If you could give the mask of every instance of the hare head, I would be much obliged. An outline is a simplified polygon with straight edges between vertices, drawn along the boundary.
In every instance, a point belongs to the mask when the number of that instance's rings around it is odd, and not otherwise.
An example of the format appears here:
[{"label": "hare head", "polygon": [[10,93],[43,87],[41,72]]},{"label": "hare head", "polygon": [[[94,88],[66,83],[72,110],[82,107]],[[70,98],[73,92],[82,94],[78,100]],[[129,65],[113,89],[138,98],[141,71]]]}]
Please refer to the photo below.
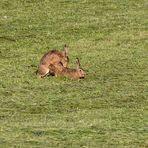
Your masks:
[{"label": "hare head", "polygon": [[77,73],[80,79],[84,78],[85,77],[85,73],[83,69],[81,67],[79,59],[77,57],[76,62],[76,66],[77,64],[76,69]]},{"label": "hare head", "polygon": [[62,52],[63,58],[62,57],[61,62],[64,67],[68,67],[69,58],[68,55],[68,48],[65,44],[64,49]]}]

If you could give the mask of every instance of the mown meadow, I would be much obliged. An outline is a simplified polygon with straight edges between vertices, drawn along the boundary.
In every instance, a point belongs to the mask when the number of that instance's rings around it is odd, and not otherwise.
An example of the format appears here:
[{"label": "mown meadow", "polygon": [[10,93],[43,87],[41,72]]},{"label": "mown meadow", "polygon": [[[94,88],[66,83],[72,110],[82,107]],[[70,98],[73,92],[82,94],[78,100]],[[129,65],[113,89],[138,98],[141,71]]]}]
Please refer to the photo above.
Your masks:
[{"label": "mown meadow", "polygon": [[[148,49],[148,2],[145,0],[85,0],[58,0],[54,1],[50,0],[1,0],[0,5],[0,147],[34,147],[85,148],[141,148],[148,147]],[[70,67],[75,69],[75,59],[79,56],[82,67],[86,70],[86,78],[79,81],[61,77],[46,77],[42,79],[37,78],[35,72],[37,69],[40,59],[45,52],[54,49],[62,50],[66,43],[69,48]]]}]

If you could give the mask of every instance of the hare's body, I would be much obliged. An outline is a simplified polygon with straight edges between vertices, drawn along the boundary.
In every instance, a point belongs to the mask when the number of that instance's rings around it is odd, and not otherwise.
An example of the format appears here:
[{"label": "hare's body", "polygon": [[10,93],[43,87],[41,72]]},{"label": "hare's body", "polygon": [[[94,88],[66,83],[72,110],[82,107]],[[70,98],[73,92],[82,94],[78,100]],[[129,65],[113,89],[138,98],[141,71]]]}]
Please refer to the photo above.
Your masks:
[{"label": "hare's body", "polygon": [[63,67],[67,67],[68,65],[68,59],[69,61],[67,54],[67,47],[65,46],[64,50],[60,52],[61,51],[54,50],[50,51],[43,55],[43,56],[40,61],[37,73],[39,77],[43,77],[47,75],[48,74],[54,75],[54,71],[53,73],[52,69],[50,69],[50,65],[55,65],[59,63],[61,63]]},{"label": "hare's body", "polygon": [[57,76],[62,76],[69,77],[75,79],[80,79],[85,77],[85,73],[83,69],[81,67],[80,69],[80,64],[78,58],[77,60],[77,68],[75,69],[73,69],[62,66],[62,64],[52,65],[51,64],[51,69],[55,74]]},{"label": "hare's body", "polygon": [[69,77],[76,79],[79,79],[84,78],[84,74],[78,72],[78,70],[76,69],[64,68],[61,72],[60,74],[59,72],[59,75]]}]

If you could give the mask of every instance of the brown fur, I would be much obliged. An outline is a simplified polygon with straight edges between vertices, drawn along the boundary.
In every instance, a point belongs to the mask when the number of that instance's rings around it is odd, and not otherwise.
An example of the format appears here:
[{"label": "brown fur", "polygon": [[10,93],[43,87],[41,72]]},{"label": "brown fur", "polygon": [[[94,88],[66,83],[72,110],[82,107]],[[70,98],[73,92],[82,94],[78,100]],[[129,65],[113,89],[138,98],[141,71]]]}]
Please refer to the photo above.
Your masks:
[{"label": "brown fur", "polygon": [[63,51],[61,51],[53,50],[48,52],[45,54],[43,56],[40,61],[39,66],[37,71],[37,75],[40,77],[43,77],[47,75],[48,74],[54,75],[54,72],[51,68],[50,70],[51,65],[55,65],[59,63],[61,63],[63,67],[67,67],[68,65],[69,59],[67,53],[67,49],[68,51],[66,44]]},{"label": "brown fur", "polygon": [[77,66],[76,69],[73,69],[62,66],[62,64],[60,63],[55,65],[51,65],[51,67],[50,67],[53,72],[54,70],[55,75],[58,76],[64,76],[69,77],[75,79],[80,79],[85,77],[85,73],[84,70],[80,67],[80,63],[78,58],[76,62]]}]

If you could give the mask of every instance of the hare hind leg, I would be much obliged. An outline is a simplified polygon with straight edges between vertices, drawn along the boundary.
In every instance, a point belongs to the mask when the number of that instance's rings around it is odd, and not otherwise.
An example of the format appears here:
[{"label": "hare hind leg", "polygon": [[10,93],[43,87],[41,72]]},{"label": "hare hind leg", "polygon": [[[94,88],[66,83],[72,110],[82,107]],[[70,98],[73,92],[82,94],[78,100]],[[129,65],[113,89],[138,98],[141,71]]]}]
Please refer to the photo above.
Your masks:
[{"label": "hare hind leg", "polygon": [[49,72],[49,68],[45,65],[39,65],[38,71],[37,74],[39,78],[45,77]]}]

